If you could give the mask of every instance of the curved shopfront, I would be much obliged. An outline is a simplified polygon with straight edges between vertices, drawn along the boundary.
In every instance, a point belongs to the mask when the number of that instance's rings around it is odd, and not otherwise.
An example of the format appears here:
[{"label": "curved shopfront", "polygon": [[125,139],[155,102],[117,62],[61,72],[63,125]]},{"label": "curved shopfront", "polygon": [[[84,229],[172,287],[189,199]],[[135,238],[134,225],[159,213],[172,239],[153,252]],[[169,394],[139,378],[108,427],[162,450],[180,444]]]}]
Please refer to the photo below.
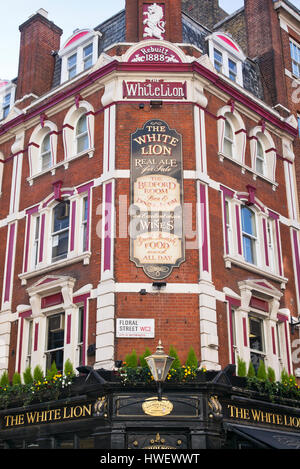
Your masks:
[{"label": "curved shopfront", "polygon": [[21,405],[1,410],[0,415],[1,428],[0,433],[0,445],[2,449],[40,448],[55,449],[131,449],[146,450],[232,449],[247,449],[252,448],[275,449],[300,449],[300,410],[293,406],[293,401],[278,403],[271,402],[232,384],[223,372],[212,372],[204,381],[181,385],[171,384],[165,385],[161,401],[157,396],[155,387],[139,385],[127,387],[115,381],[98,382],[93,375],[87,380],[83,377],[76,378],[69,395],[59,400]]}]

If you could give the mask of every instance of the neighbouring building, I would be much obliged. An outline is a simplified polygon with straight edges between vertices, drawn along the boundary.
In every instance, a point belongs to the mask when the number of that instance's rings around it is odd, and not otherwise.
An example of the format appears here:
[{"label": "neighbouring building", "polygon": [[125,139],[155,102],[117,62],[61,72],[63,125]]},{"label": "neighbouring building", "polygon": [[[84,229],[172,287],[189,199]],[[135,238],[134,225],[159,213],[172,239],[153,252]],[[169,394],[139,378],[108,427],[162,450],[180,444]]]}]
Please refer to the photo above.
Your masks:
[{"label": "neighbouring building", "polygon": [[[124,9],[93,29],[75,30],[72,36],[61,44],[62,30],[49,20],[47,11],[40,9],[20,26],[19,72],[17,78],[0,82],[0,374],[8,370],[9,377],[40,365],[45,374],[54,361],[60,371],[68,360],[81,372],[69,395],[51,404],[33,403],[25,409],[7,402],[0,412],[0,443],[2,447],[157,448],[300,447],[300,410],[294,400],[271,401],[244,389],[235,373],[239,360],[257,370],[262,361],[279,382],[283,371],[300,379],[299,352],[300,270],[299,164],[300,74],[300,11],[289,1],[245,0],[243,8],[229,16],[216,1],[176,0],[126,0]],[[154,386],[140,383],[124,386],[117,377],[118,366],[133,349],[141,356],[147,348],[154,352],[160,339],[166,352],[173,346],[183,364],[192,346],[204,375],[197,382],[166,384],[165,410],[156,405]]]}]

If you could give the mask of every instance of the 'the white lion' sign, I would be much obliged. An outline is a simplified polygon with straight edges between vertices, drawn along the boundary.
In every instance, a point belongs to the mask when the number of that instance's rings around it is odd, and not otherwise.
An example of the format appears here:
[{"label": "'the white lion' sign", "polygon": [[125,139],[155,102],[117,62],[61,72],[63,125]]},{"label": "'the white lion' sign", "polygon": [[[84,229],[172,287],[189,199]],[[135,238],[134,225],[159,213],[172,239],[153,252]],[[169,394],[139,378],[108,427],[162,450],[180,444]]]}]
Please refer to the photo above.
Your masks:
[{"label": "'the white lion' sign", "polygon": [[166,22],[163,20],[164,16],[164,12],[163,7],[155,3],[151,4],[153,5],[148,6],[147,10],[143,13],[146,17],[143,22],[144,26],[144,30],[143,35],[144,38],[150,37],[154,37],[163,40],[164,38],[163,34],[165,33],[165,26]]}]

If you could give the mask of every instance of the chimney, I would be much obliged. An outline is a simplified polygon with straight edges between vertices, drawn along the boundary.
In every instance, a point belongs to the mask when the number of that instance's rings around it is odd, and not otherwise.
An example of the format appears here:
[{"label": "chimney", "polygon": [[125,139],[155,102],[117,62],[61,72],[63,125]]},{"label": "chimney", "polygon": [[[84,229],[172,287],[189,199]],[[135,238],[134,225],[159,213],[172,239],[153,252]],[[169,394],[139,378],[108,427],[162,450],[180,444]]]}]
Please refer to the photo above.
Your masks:
[{"label": "chimney", "polygon": [[[182,43],[182,29],[181,6],[181,0],[160,0],[156,2],[148,0],[126,0],[126,42],[138,42],[144,40],[165,40],[171,42],[178,43]],[[156,23],[156,28],[149,27],[144,21],[148,19],[149,7],[157,8],[157,12],[154,11],[153,17]]]},{"label": "chimney", "polygon": [[281,44],[280,27],[277,15],[274,6],[273,0],[244,0],[245,10],[245,16],[248,47],[248,54],[252,59],[256,59],[261,72],[265,98],[269,105],[274,106],[278,104],[288,107],[287,98],[287,92],[285,88],[284,65]]},{"label": "chimney", "polygon": [[[19,28],[21,35],[20,41],[19,64],[16,95],[16,100],[19,100],[25,96],[31,96],[31,95],[40,96],[51,89],[55,63],[55,59],[53,52],[59,50],[60,46],[60,37],[63,31],[48,19],[48,12],[41,8],[25,22]],[[34,96],[30,98],[34,100]]]}]

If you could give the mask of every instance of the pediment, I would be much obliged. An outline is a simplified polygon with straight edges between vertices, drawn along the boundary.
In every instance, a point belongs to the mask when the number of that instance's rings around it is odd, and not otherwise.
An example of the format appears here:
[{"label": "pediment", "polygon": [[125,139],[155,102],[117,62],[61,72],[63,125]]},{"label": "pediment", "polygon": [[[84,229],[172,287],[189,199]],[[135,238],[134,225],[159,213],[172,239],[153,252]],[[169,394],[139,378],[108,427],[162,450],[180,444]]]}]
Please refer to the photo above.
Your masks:
[{"label": "pediment", "polygon": [[76,280],[70,276],[54,275],[46,275],[37,281],[26,290],[30,296],[37,294],[42,295],[51,291],[56,291],[60,290],[64,287],[67,286],[73,289]]},{"label": "pediment", "polygon": [[249,279],[239,282],[239,286],[241,290],[245,289],[253,291],[252,292],[252,294],[258,294],[259,296],[271,299],[273,298],[280,299],[282,295],[282,292],[278,289],[273,286],[269,281],[263,278],[261,279]]}]

